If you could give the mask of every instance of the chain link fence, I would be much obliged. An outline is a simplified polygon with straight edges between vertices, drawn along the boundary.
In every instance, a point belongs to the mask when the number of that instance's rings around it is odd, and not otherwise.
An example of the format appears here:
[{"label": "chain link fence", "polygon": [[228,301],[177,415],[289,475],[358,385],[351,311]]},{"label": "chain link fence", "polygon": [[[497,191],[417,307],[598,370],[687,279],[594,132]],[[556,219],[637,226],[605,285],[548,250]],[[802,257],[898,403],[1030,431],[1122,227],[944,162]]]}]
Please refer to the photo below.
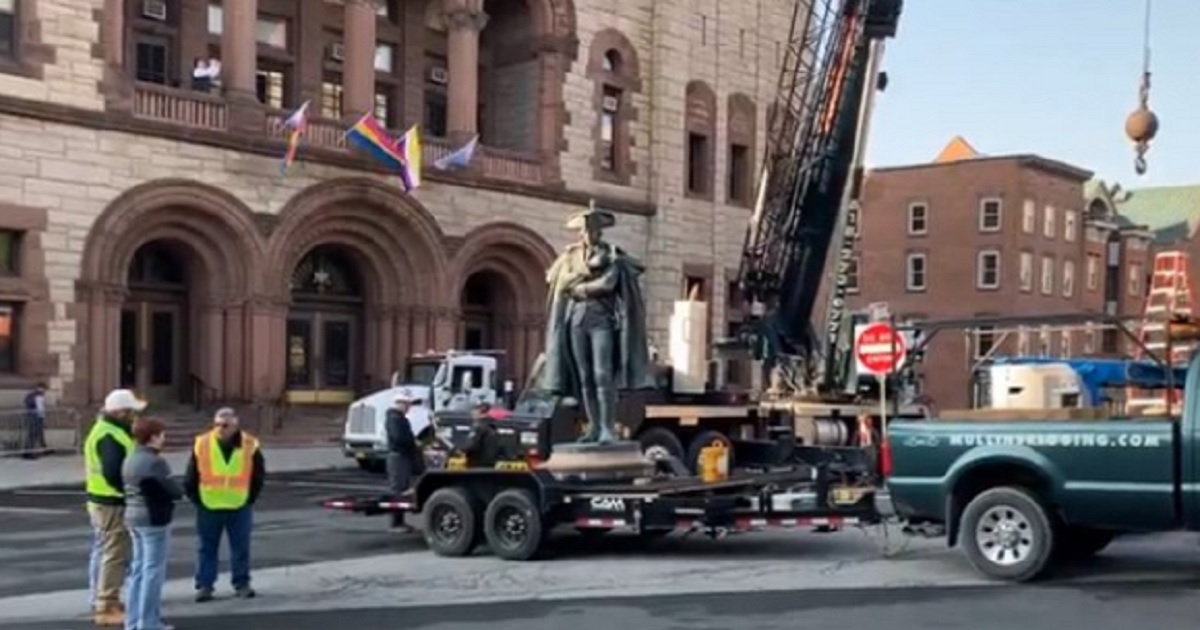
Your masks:
[{"label": "chain link fence", "polygon": [[22,409],[0,410],[0,457],[23,456],[34,456],[51,453],[78,452],[81,445],[81,437],[84,427],[85,417],[76,410],[64,407],[46,409],[44,416]]}]

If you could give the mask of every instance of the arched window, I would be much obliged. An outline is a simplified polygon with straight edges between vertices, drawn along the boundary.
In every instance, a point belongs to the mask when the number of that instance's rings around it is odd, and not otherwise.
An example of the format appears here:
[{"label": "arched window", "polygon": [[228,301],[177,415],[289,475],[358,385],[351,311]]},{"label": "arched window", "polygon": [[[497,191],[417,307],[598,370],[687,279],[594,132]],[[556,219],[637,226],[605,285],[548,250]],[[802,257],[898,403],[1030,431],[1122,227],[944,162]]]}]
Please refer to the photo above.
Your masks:
[{"label": "arched window", "polygon": [[641,83],[636,52],[626,37],[614,29],[607,29],[596,34],[591,47],[587,72],[595,84],[596,114],[594,126],[595,154],[592,161],[595,179],[627,185],[636,171],[632,153],[631,122],[637,118],[630,95],[641,90]]},{"label": "arched window", "polygon": [[692,81],[687,84],[685,95],[685,194],[692,197],[710,200],[714,197],[714,174],[716,130],[716,96],[711,87],[703,81]]}]

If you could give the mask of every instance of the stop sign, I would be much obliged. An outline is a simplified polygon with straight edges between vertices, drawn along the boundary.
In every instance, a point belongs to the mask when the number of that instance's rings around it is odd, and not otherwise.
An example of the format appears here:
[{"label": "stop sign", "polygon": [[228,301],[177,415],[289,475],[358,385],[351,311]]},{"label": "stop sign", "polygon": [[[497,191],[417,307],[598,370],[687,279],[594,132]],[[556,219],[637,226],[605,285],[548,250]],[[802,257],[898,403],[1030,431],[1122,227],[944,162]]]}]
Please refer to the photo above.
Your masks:
[{"label": "stop sign", "polygon": [[907,348],[904,337],[898,334],[891,325],[885,322],[875,322],[862,327],[856,336],[855,343],[855,354],[858,371],[878,375],[886,375],[894,371],[906,358]]}]

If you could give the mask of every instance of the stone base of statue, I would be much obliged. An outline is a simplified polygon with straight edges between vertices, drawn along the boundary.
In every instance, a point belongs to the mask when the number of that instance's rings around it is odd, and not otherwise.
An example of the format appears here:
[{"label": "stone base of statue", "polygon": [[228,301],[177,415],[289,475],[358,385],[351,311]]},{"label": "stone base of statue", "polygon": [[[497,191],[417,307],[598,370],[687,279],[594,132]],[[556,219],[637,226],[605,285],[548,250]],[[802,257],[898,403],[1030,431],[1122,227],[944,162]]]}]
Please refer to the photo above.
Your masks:
[{"label": "stone base of statue", "polygon": [[608,443],[566,443],[554,445],[550,458],[537,467],[550,473],[561,481],[592,482],[622,481],[653,476],[656,465],[643,454],[640,444],[634,441],[619,441]]}]

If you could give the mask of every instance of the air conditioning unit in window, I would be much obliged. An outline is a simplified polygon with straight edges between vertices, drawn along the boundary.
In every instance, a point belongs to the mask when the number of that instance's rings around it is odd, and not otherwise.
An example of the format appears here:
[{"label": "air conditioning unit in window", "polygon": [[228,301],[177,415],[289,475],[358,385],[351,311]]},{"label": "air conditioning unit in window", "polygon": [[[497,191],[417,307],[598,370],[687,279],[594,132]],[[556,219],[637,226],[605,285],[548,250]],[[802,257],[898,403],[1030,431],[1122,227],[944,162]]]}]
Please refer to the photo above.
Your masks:
[{"label": "air conditioning unit in window", "polygon": [[602,107],[605,112],[613,113],[617,111],[619,107],[619,99],[615,96],[604,96],[602,100]]},{"label": "air conditioning unit in window", "polygon": [[444,85],[448,83],[448,72],[446,68],[438,67],[434,67],[429,70],[429,82],[440,85]]},{"label": "air conditioning unit in window", "polygon": [[167,3],[163,0],[143,0],[141,12],[142,16],[148,19],[159,21],[167,21]]},{"label": "air conditioning unit in window", "polygon": [[329,46],[328,52],[328,56],[331,60],[338,61],[343,61],[345,55],[344,44],[340,43],[334,43]]}]

